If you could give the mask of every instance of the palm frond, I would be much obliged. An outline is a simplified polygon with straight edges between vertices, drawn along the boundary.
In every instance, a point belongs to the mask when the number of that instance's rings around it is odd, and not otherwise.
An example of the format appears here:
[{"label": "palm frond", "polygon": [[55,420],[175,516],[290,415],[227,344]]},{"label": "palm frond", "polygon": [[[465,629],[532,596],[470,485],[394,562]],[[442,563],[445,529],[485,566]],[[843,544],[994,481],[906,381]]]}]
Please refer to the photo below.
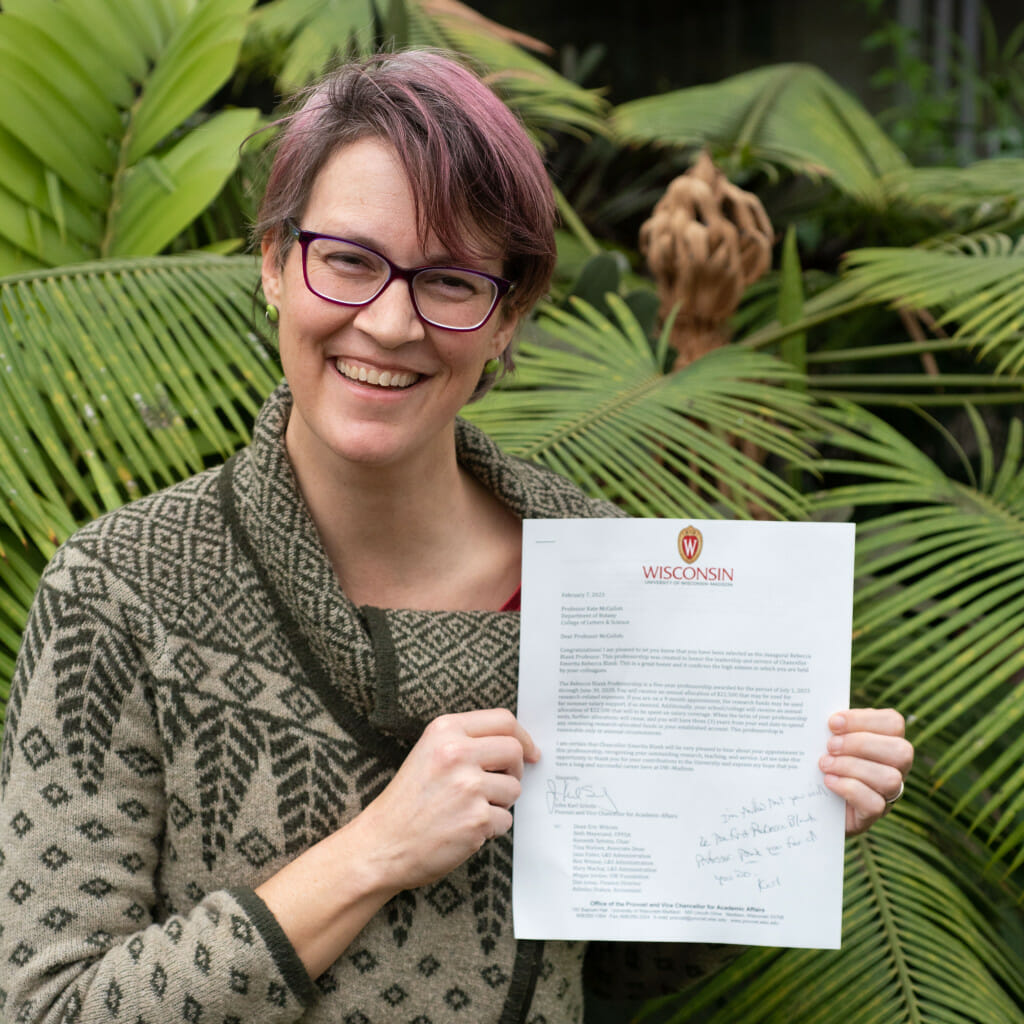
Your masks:
[{"label": "palm frond", "polygon": [[1024,365],[1024,244],[1007,236],[989,235],[946,243],[940,248],[866,248],[852,251],[847,258],[847,281],[869,301],[893,303],[903,308],[936,310],[939,324],[954,328],[953,337],[973,349],[979,356],[995,362],[995,373],[1021,375]]},{"label": "palm frond", "polygon": [[[1019,255],[1006,255],[1007,243],[1002,237],[962,239],[955,247],[948,242],[942,251],[895,247],[853,250],[848,256],[845,275],[807,299],[801,316],[787,323],[771,322],[747,332],[737,345],[767,351],[781,351],[792,336],[807,333],[807,387],[814,397],[828,401],[835,397],[870,407],[896,406],[937,408],[962,405],[966,400],[988,405],[1017,405],[1024,395],[1024,339],[1007,324],[1000,336],[983,333],[1003,310],[983,307],[995,288],[1011,308],[1018,303],[1011,284],[1003,287],[1007,273],[1020,274]],[[907,329],[896,317],[923,309],[930,333],[893,341],[893,332],[905,333]],[[928,358],[935,362],[926,372],[913,371],[913,364]],[[969,307],[974,320],[969,325],[953,321]],[[975,358],[978,368],[964,367],[964,356]],[[885,370],[886,365],[899,366],[899,371]],[[843,343],[844,336],[856,344]]]},{"label": "palm frond", "polygon": [[269,59],[282,89],[290,92],[308,84],[334,62],[351,52],[372,53],[377,47],[377,6],[373,0],[272,0],[256,8],[250,19],[249,44]]},{"label": "palm frond", "polygon": [[1007,158],[985,160],[966,167],[910,167],[889,172],[881,182],[890,204],[901,204],[934,217],[941,225],[962,224],[965,230],[984,228],[991,230],[1019,226],[1024,216],[1024,160]]},{"label": "palm frond", "polygon": [[815,503],[819,509],[854,506],[859,510],[853,656],[855,674],[877,699],[893,703],[913,720],[914,741],[924,744],[938,735],[956,737],[933,752],[927,770],[934,786],[943,786],[958,773],[971,772],[973,781],[962,798],[975,808],[973,823],[993,844],[1016,822],[1024,791],[1024,731],[1011,727],[1024,713],[1024,660],[1019,639],[1024,620],[1024,578],[1019,574],[1024,552],[1024,432],[1015,420],[1000,464],[979,416],[972,416],[982,458],[980,476],[972,485],[956,482],[891,427],[848,405],[835,416],[836,425],[822,440],[842,453],[823,461],[823,470],[843,474],[855,481],[820,494]]},{"label": "palm frond", "polygon": [[573,313],[548,307],[538,323],[543,334],[523,342],[518,358],[519,368],[513,380],[466,413],[509,451],[546,465],[574,479],[589,492],[616,500],[633,515],[750,518],[753,514],[792,519],[805,518],[809,509],[803,498],[760,459],[742,450],[745,444],[789,465],[809,466],[811,451],[801,437],[815,418],[808,398],[793,388],[794,370],[777,359],[737,348],[723,348],[680,371],[666,374],[667,329],[654,347],[632,313],[617,295],[606,297],[616,319],[612,322],[582,300],[573,299]]},{"label": "palm frond", "polygon": [[227,80],[234,70],[252,0],[209,0],[203,3],[154,4],[147,0],[91,0],[87,3],[36,3],[31,0],[9,0],[0,15],[0,155],[11,169],[0,184],[0,275],[87,260],[104,255],[148,255],[162,250],[214,199],[238,164],[238,146],[255,125],[258,111],[223,111],[204,120],[200,135],[181,128]]},{"label": "palm frond", "polygon": [[[251,38],[254,47],[270,55],[278,68],[281,87],[290,90],[308,84],[340,57],[353,53],[369,54],[377,49],[410,46],[441,48],[468,57],[508,105],[517,112],[531,132],[543,141],[559,130],[581,135],[605,132],[606,103],[597,92],[583,88],[558,74],[534,54],[551,52],[549,47],[537,40],[492,21],[455,0],[397,0],[386,5],[367,0],[274,0],[253,12]],[[386,6],[388,16],[382,20],[380,13]]]},{"label": "palm frond", "polygon": [[198,471],[246,442],[252,418],[279,375],[276,363],[252,332],[252,289],[258,273],[254,258],[194,255],[102,261],[0,279],[0,409],[5,425],[0,441],[0,571],[6,599],[0,606],[0,680],[6,680],[38,572],[54,550],[81,522]]},{"label": "palm frond", "polygon": [[410,43],[421,46],[443,47],[467,55],[484,73],[484,77],[510,108],[516,112],[530,131],[545,144],[550,143],[553,133],[565,132],[581,137],[607,133],[606,117],[608,105],[597,91],[585,89],[559,74],[526,48],[519,36],[449,0],[424,0],[419,4],[410,3]]},{"label": "palm frond", "polygon": [[880,184],[881,175],[906,167],[906,159],[854,97],[816,67],[802,64],[781,64],[754,70],[717,82],[632,101],[614,108],[611,124],[625,140],[688,147],[709,147],[717,157],[740,167],[763,163],[833,183],[838,189],[866,204],[879,205],[885,197]]}]

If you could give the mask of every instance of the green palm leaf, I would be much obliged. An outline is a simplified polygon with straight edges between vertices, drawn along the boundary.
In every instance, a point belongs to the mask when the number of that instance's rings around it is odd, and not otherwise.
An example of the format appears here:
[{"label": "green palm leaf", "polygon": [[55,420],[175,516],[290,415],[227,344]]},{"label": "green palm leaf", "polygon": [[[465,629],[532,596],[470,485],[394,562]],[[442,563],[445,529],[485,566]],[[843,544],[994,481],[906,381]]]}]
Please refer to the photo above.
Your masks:
[{"label": "green palm leaf", "polygon": [[162,250],[210,204],[238,165],[238,147],[255,126],[258,111],[224,111],[203,121],[203,131],[194,138],[180,129],[234,72],[251,0],[60,0],[41,4],[31,0],[5,0],[0,17],[0,156],[11,170],[0,182],[0,275],[113,255],[148,255]]},{"label": "green palm leaf", "polygon": [[808,466],[811,451],[799,437],[815,419],[808,398],[787,386],[795,380],[792,368],[774,358],[735,348],[720,349],[679,372],[666,373],[667,332],[654,349],[625,302],[612,294],[606,298],[617,319],[613,323],[581,300],[574,300],[574,314],[548,307],[540,320],[542,335],[521,344],[518,372],[510,383],[467,411],[467,415],[510,451],[541,463],[578,481],[590,493],[615,499],[634,515],[750,518],[753,514],[802,519],[809,509],[801,496],[736,442],[744,442],[790,464]]},{"label": "green palm leaf", "polygon": [[[341,56],[351,52],[369,54],[380,46],[428,46],[461,53],[489,78],[490,83],[535,135],[542,136],[558,130],[584,134],[604,131],[605,102],[595,91],[585,90],[554,71],[522,47],[548,51],[542,44],[481,16],[456,0],[395,0],[387,3],[362,0],[275,0],[253,12],[251,41],[255,48],[268,54],[279,70],[282,87],[289,90],[308,84]],[[375,26],[386,35],[378,39]]]},{"label": "green palm leaf", "polygon": [[613,111],[612,124],[621,137],[632,142],[652,142],[675,146],[711,148],[714,154],[738,166],[766,164],[832,182],[838,189],[868,204],[880,205],[884,198],[880,176],[906,167],[907,161],[858,101],[817,68],[801,64],[783,64],[750,71],[711,85],[698,86],[624,103]]},{"label": "green palm leaf", "polygon": [[270,59],[283,89],[290,92],[306,85],[333,63],[350,52],[369,53],[376,48],[377,5],[374,0],[273,0],[258,7],[251,17],[249,45]]},{"label": "green palm leaf", "polygon": [[0,688],[8,682],[17,640],[40,569],[56,548],[81,522],[198,471],[246,443],[252,418],[279,376],[278,367],[252,333],[252,290],[258,271],[254,258],[193,255],[92,263],[0,279],[0,413],[6,425],[0,439],[0,569],[5,598],[0,604]]},{"label": "green palm leaf", "polygon": [[[822,493],[815,504],[822,509],[855,506],[859,511],[856,576],[854,666],[860,685],[879,700],[893,703],[913,719],[914,740],[928,751],[928,772],[934,786],[943,786],[960,773],[971,774],[961,802],[972,806],[973,822],[992,845],[1018,833],[1024,802],[1024,731],[1014,727],[1024,713],[1024,685],[1019,681],[1024,664],[1019,638],[1024,622],[1024,579],[1019,572],[1024,555],[1024,431],[1019,420],[1013,423],[1001,464],[979,417],[971,411],[982,456],[980,477],[970,484],[956,482],[892,428],[851,406],[836,415],[836,427],[824,440],[846,454],[825,460],[824,469],[849,475],[855,482]],[[936,737],[956,737],[933,747]],[[1016,850],[1012,867],[1024,860]],[[883,509],[882,515],[869,519],[873,509]]]},{"label": "green palm leaf", "polygon": [[482,18],[461,4],[446,0],[442,5],[425,1],[409,4],[409,41],[412,45],[440,47],[467,55],[483,70],[489,83],[534,134],[550,142],[552,133],[566,132],[582,137],[606,133],[607,104],[596,91],[584,89],[559,74],[523,47],[522,42],[536,43]]},{"label": "green palm leaf", "polygon": [[979,356],[997,359],[995,373],[1021,374],[1024,363],[1024,244],[1007,236],[987,235],[944,244],[940,248],[918,249],[897,247],[857,249],[847,256],[847,280],[851,286],[860,288],[867,301],[894,303],[906,308],[937,310],[939,324],[954,328],[953,338],[973,348]]},{"label": "green palm leaf", "polygon": [[[1011,315],[1019,305],[1013,286],[1019,283],[1021,259],[1002,236],[983,236],[945,244],[941,250],[892,247],[851,251],[843,277],[805,302],[802,316],[788,323],[773,322],[748,332],[737,345],[762,350],[775,350],[795,334],[807,334],[807,386],[812,396],[829,401],[836,396],[868,406],[958,406],[967,400],[989,405],[1019,403],[1024,393],[1024,346],[1011,325],[1004,323],[997,334],[991,323]],[[893,342],[892,332],[905,330],[899,324],[886,325],[888,314],[879,307],[889,304],[899,311],[934,310],[954,330],[952,335]],[[980,365],[973,372],[949,372],[947,356],[974,352]],[[937,372],[906,372],[906,362],[927,356],[936,359]],[[885,370],[889,360],[900,361],[900,373]],[[1005,305],[985,306],[998,293]],[[838,342],[836,336],[856,339],[856,344]],[[988,369],[998,357],[998,374]],[[971,316],[970,323],[956,320],[960,316]]]},{"label": "green palm leaf", "polygon": [[966,167],[916,167],[890,172],[883,180],[882,185],[891,203],[904,205],[929,214],[947,231],[950,224],[959,223],[970,229],[1000,226],[1007,228],[1020,224],[1024,214],[1024,159],[1001,158],[985,160]]}]

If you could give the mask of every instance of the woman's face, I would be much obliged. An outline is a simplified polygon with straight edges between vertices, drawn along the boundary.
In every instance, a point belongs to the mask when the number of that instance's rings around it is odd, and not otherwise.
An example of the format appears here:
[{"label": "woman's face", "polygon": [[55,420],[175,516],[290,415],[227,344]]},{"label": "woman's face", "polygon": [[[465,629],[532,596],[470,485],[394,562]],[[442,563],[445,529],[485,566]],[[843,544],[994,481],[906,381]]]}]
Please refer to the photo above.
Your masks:
[{"label": "woman's face", "polygon": [[[276,251],[263,244],[263,287],[266,298],[279,309],[278,331],[283,368],[295,400],[285,439],[295,468],[343,463],[396,466],[413,459],[425,470],[452,455],[454,418],[473,393],[488,359],[499,356],[509,344],[517,322],[499,307],[481,328],[459,333],[428,325],[417,317],[406,281],[394,279],[376,299],[362,307],[348,307],[330,303],[308,291],[303,277],[301,246],[292,244],[282,268]],[[399,266],[445,265],[454,262],[433,236],[422,243],[417,235],[416,209],[408,179],[391,145],[369,137],[343,147],[328,160],[316,180],[299,226],[305,230],[345,238],[378,251]],[[468,268],[496,275],[503,273],[500,252],[490,258],[468,263]]]}]

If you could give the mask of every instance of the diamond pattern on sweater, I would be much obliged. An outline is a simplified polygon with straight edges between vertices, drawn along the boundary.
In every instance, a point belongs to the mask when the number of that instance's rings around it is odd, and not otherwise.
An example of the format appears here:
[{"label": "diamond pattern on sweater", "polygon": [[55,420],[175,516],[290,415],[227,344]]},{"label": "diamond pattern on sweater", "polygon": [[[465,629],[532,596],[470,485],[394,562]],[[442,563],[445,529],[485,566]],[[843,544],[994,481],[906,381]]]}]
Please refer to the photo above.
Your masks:
[{"label": "diamond pattern on sweater", "polygon": [[35,948],[24,942],[19,942],[10,955],[10,962],[18,966],[24,966],[35,956],[36,952]]},{"label": "diamond pattern on sweater", "polygon": [[50,807],[55,809],[69,802],[71,797],[67,790],[62,786],[56,783],[48,783],[40,792],[44,799]]},{"label": "diamond pattern on sweater", "polygon": [[[18,978],[47,977],[56,934],[90,972],[79,988],[65,966],[63,1004],[71,1018],[160,1022],[152,1009],[162,999],[166,1019],[297,1021],[304,1013],[297,994],[312,1000],[297,972],[287,976],[269,946],[257,907],[227,892],[230,885],[247,892],[283,863],[344,824],[382,790],[401,761],[403,747],[368,724],[377,699],[374,650],[357,612],[340,591],[290,474],[281,439],[283,403],[274,399],[258,425],[255,444],[239,458],[230,503],[219,499],[220,471],[212,471],[97,520],[59,551],[45,575],[23,640],[0,761],[0,843],[8,859],[0,867],[7,934],[0,936],[0,972],[10,1020],[31,1016],[33,996]],[[438,884],[397,897],[361,932],[360,949],[322,975],[314,1020],[387,1020],[387,991],[403,1021],[498,1020],[516,960],[508,897],[511,868],[508,841],[497,841]],[[514,702],[518,616],[491,614],[388,613],[396,648],[401,713],[425,720],[440,711]],[[489,478],[505,480],[511,505],[542,495],[540,511],[587,514],[573,488],[505,463],[488,467]],[[460,443],[481,466],[502,461],[486,440],[459,426]],[[439,914],[456,939],[451,948],[436,940]],[[69,822],[64,836],[39,826],[42,820]],[[555,994],[539,988],[536,998],[548,1008]],[[256,555],[234,538],[244,529]]]},{"label": "diamond pattern on sweater", "polygon": [[465,898],[453,884],[447,879],[442,879],[427,889],[424,895],[427,903],[442,917],[447,917],[461,905],[465,902]]},{"label": "diamond pattern on sweater", "polygon": [[25,903],[33,894],[34,890],[28,883],[23,880],[17,880],[11,887],[8,892],[8,897],[20,906]]},{"label": "diamond pattern on sweater", "polygon": [[102,899],[113,891],[114,887],[105,878],[95,877],[80,885],[79,890],[97,899]]},{"label": "diamond pattern on sweater", "polygon": [[[397,611],[392,618],[392,632],[402,668],[399,683],[399,698],[407,713],[425,723],[442,713],[471,710],[480,707],[515,707],[515,691],[508,682],[516,676],[518,661],[518,621],[513,616],[484,616],[479,613],[460,613],[446,616],[442,630],[422,616]],[[453,682],[453,666],[457,666],[458,676]]]},{"label": "diamond pattern on sweater", "polygon": [[132,798],[119,804],[117,808],[134,822],[139,822],[150,813],[144,804],[136,799]]},{"label": "diamond pattern on sweater", "polygon": [[145,860],[135,851],[130,851],[118,858],[118,863],[123,867],[131,874],[137,874],[145,865]]},{"label": "diamond pattern on sweater", "polygon": [[51,871],[57,872],[71,860],[70,854],[56,846],[51,844],[44,852],[40,858],[42,864]]},{"label": "diamond pattern on sweater", "polygon": [[497,964],[493,964],[481,971],[481,975],[487,983],[493,988],[499,988],[504,986],[508,981],[508,976],[502,968]]},{"label": "diamond pattern on sweater", "polygon": [[114,833],[95,817],[76,826],[76,831],[87,838],[92,843],[99,843],[111,837]]},{"label": "diamond pattern on sweater", "polygon": [[445,993],[444,1000],[447,1006],[452,1010],[457,1012],[465,1009],[470,1005],[472,1001],[466,992],[462,989],[458,987],[453,987]]},{"label": "diamond pattern on sweater", "polygon": [[26,733],[19,745],[26,760],[33,770],[38,770],[51,761],[57,756],[56,751],[41,729],[37,726]]},{"label": "diamond pattern on sweater", "polygon": [[236,847],[250,864],[259,869],[278,856],[278,851],[270,841],[258,828],[254,828],[236,843]]},{"label": "diamond pattern on sweater", "polygon": [[408,998],[408,994],[404,988],[396,983],[381,991],[380,996],[388,1006],[395,1007],[401,1004]]},{"label": "diamond pattern on sweater", "polygon": [[225,685],[238,700],[245,702],[253,701],[266,689],[266,683],[262,681],[248,664],[238,658],[223,677]]},{"label": "diamond pattern on sweater", "polygon": [[119,1013],[122,999],[122,992],[120,987],[115,980],[111,980],[107,989],[105,999],[105,1003],[106,1007],[112,1015],[116,1017]]},{"label": "diamond pattern on sweater", "polygon": [[89,934],[84,941],[93,951],[102,953],[109,949],[113,944],[114,938],[112,934],[103,929],[97,929]]},{"label": "diamond pattern on sweater", "polygon": [[166,992],[168,981],[167,973],[162,964],[157,963],[153,968],[149,981],[151,991],[158,999],[162,999]]},{"label": "diamond pattern on sweater", "polygon": [[182,1009],[182,1019],[190,1024],[198,1024],[201,1019],[203,1011],[202,1004],[189,993],[185,998]]},{"label": "diamond pattern on sweater", "polygon": [[368,950],[364,948],[355,952],[347,954],[347,958],[361,974],[366,974],[376,969],[379,962],[377,957]]},{"label": "diamond pattern on sweater", "polygon": [[276,981],[271,981],[268,986],[266,1002],[270,1005],[280,1007],[286,1007],[288,1000],[288,995],[287,988],[283,985]]},{"label": "diamond pattern on sweater", "polygon": [[200,942],[196,946],[193,961],[195,965],[204,976],[210,974],[211,954],[210,949],[204,944]]}]

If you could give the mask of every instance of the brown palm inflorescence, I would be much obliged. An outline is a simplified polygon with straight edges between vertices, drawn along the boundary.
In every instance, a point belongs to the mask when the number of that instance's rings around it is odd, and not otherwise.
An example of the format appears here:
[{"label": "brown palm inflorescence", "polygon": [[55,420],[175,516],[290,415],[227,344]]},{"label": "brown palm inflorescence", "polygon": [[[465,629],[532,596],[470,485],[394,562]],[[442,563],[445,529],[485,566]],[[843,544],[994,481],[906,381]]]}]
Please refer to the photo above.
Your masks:
[{"label": "brown palm inflorescence", "polygon": [[689,171],[675,178],[640,229],[639,246],[658,285],[662,321],[677,309],[672,331],[672,342],[677,351],[676,368],[682,367],[729,340],[728,322],[747,287],[770,267],[773,229],[759,198],[732,184],[714,164],[706,151],[702,151]]}]

